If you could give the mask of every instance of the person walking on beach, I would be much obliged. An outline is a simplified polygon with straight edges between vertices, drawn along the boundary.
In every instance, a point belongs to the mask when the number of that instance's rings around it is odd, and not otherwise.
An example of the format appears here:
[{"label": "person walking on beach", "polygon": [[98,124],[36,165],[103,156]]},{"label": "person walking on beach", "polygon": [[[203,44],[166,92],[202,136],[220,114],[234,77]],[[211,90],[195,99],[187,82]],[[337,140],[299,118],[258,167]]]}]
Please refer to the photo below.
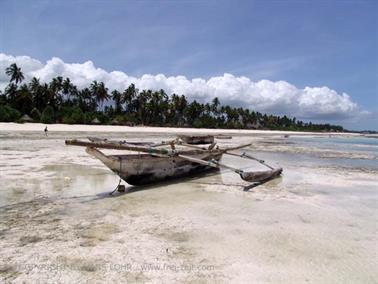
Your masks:
[{"label": "person walking on beach", "polygon": [[48,130],[47,125],[44,130],[45,136],[48,136]]}]

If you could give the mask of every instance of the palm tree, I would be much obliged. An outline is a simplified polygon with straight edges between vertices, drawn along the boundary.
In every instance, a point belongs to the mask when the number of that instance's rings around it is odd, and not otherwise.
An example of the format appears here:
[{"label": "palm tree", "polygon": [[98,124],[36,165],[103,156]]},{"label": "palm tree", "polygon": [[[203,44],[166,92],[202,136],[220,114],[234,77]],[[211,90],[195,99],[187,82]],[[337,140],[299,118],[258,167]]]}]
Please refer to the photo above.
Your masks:
[{"label": "palm tree", "polygon": [[11,82],[15,81],[16,85],[19,83],[21,83],[24,78],[24,76],[21,70],[16,64],[15,62],[8,67],[6,69],[6,74],[12,78],[10,78],[10,82]]},{"label": "palm tree", "polygon": [[23,84],[17,92],[16,95],[15,100],[15,104],[16,108],[24,114],[26,113],[30,113],[30,112],[32,108],[32,97],[26,84]]},{"label": "palm tree", "polygon": [[55,111],[63,102],[63,98],[61,93],[63,86],[63,77],[59,76],[54,78],[53,78],[49,85],[48,99],[49,103],[54,109]]},{"label": "palm tree", "polygon": [[115,90],[113,90],[111,94],[112,94],[112,99],[114,100],[115,104],[115,113],[118,114],[122,112],[121,97],[121,93],[119,91]]},{"label": "palm tree", "polygon": [[40,80],[38,78],[34,77],[33,77],[29,84],[29,88],[32,93],[36,93],[39,90],[40,86]]},{"label": "palm tree", "polygon": [[152,96],[152,91],[150,90],[144,90],[138,95],[137,100],[137,109],[139,121],[143,126],[146,122],[148,122],[150,118],[147,114],[147,104],[151,98]]},{"label": "palm tree", "polygon": [[174,93],[171,98],[169,105],[168,116],[169,114],[169,122],[176,125],[178,122],[177,114],[179,107],[180,101],[180,97]]},{"label": "palm tree", "polygon": [[177,98],[177,104],[175,108],[176,112],[176,116],[178,125],[183,125],[187,120],[185,117],[185,110],[186,110],[188,106],[188,102],[184,94]]},{"label": "palm tree", "polygon": [[[91,84],[89,88],[91,94],[91,98],[92,97],[94,101],[97,101],[97,95],[98,85],[99,85],[97,81],[95,79]],[[86,95],[88,95],[87,93]],[[97,106],[96,107],[97,109]]]},{"label": "palm tree", "polygon": [[195,100],[193,102],[189,104],[185,110],[189,125],[193,125],[195,121],[199,121],[204,111],[204,105],[199,103]]},{"label": "palm tree", "polygon": [[78,92],[78,104],[81,109],[85,112],[90,111],[88,112],[92,112],[96,110],[97,108],[97,104],[94,98],[90,89],[86,88],[84,88],[84,89]]},{"label": "palm tree", "polygon": [[219,97],[215,97],[212,101],[212,105],[211,106],[212,111],[216,116],[218,113],[218,108],[220,104],[220,102],[218,98]]},{"label": "palm tree", "polygon": [[151,122],[154,124],[162,125],[167,117],[168,105],[168,96],[165,92],[165,91],[161,89],[161,90],[157,92],[149,93],[149,100],[147,104],[146,109],[148,110],[149,116],[148,116],[150,120],[146,123]]},{"label": "palm tree", "polygon": [[134,84],[133,83],[122,93],[121,102],[123,104],[125,104],[125,109],[127,114],[131,115],[132,113],[136,111],[137,103],[136,99],[138,95],[138,89],[136,89]]},{"label": "palm tree", "polygon": [[100,103],[101,109],[103,106],[103,102],[108,100],[110,97],[108,93],[108,88],[106,88],[103,82],[100,82],[98,85],[97,91],[96,94],[96,101]]},{"label": "palm tree", "polygon": [[11,83],[5,88],[5,92],[4,93],[7,99],[7,100],[12,107],[14,104],[17,91],[17,85],[15,83]]},{"label": "palm tree", "polygon": [[90,84],[89,88],[93,96],[95,96],[96,92],[97,92],[98,86],[99,85],[97,81],[95,80]]},{"label": "palm tree", "polygon": [[91,93],[97,103],[101,103],[100,104],[102,110],[103,102],[108,100],[110,96],[109,97],[108,91],[103,82],[98,83],[96,80],[91,83],[90,88]]},{"label": "palm tree", "polygon": [[65,97],[70,104],[70,102],[72,97],[76,95],[76,86],[74,86],[71,82],[69,78],[67,78],[63,80],[62,85],[62,92]]},{"label": "palm tree", "polygon": [[6,96],[0,89],[0,105],[5,105],[6,103]]},{"label": "palm tree", "polygon": [[39,78],[33,77],[29,84],[29,91],[32,97],[34,106],[40,111],[41,111],[44,109],[46,101],[45,103],[45,100],[44,93],[40,84]]}]

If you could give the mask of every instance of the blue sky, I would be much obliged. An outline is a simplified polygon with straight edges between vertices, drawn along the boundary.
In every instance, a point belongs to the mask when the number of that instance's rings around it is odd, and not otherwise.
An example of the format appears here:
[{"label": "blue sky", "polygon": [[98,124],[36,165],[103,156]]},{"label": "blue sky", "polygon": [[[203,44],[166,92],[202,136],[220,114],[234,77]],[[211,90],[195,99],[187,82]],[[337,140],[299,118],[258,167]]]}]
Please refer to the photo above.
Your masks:
[{"label": "blue sky", "polygon": [[0,1],[0,52],[12,56],[27,55],[44,63],[55,56],[67,63],[82,63],[90,59],[98,67],[108,71],[119,70],[137,78],[145,74],[163,74],[168,77],[182,75],[189,79],[200,77],[206,80],[229,72],[236,77],[244,76],[255,82],[263,79],[288,82],[298,88],[326,86],[339,94],[347,93],[362,111],[368,111],[373,114],[362,120],[354,119],[338,120],[349,128],[364,128],[377,129],[378,95],[378,1],[62,1]]}]

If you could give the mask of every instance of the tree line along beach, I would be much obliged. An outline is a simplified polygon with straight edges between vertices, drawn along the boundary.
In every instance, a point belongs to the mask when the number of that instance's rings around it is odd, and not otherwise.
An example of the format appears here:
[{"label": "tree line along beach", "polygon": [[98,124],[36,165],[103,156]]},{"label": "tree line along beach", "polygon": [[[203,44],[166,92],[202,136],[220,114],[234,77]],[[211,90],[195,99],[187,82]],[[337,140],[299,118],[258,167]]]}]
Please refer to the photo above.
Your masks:
[{"label": "tree line along beach", "polygon": [[87,88],[79,89],[71,82],[70,78],[56,77],[49,82],[42,82],[34,76],[29,82],[25,82],[22,70],[15,62],[4,70],[9,77],[9,83],[4,90],[0,90],[0,121],[9,122],[40,122],[44,123],[89,124],[137,125],[176,127],[243,129],[255,129],[297,131],[309,131],[340,132],[344,131],[343,126],[306,122],[285,116],[280,116],[262,113],[245,108],[222,105],[217,96],[209,103],[201,103],[196,100],[190,102],[184,94],[175,94],[169,95],[162,89],[158,91],[148,90],[138,90],[133,83],[126,90],[114,90],[110,92],[103,82],[93,81]]}]

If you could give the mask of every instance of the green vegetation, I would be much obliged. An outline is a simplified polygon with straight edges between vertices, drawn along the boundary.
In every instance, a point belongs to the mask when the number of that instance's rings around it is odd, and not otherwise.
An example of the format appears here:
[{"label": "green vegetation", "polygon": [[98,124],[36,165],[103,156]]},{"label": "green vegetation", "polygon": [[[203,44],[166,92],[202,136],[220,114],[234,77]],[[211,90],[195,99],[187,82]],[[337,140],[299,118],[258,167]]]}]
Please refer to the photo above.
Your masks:
[{"label": "green vegetation", "polygon": [[41,114],[38,109],[34,107],[31,112],[30,114],[31,118],[35,121],[40,121],[41,119]]},{"label": "green vegetation", "polygon": [[54,111],[52,107],[50,106],[46,106],[46,107],[43,111],[40,119],[42,123],[47,123],[45,124],[53,123],[55,122]]},{"label": "green vegetation", "polygon": [[0,121],[8,122],[17,121],[21,116],[20,112],[13,108],[7,105],[0,105]]},{"label": "green vegetation", "polygon": [[133,83],[126,90],[114,90],[110,94],[104,83],[93,81],[88,87],[81,90],[71,83],[70,78],[55,77],[48,83],[41,83],[38,78],[34,78],[27,84],[22,84],[24,76],[21,70],[16,64],[12,64],[6,70],[6,74],[10,77],[10,81],[3,94],[0,90],[0,121],[17,121],[23,113],[30,115],[36,122],[51,123],[64,123],[73,124],[90,123],[133,125],[168,126],[207,128],[258,129],[312,131],[343,131],[343,127],[327,124],[318,124],[308,123],[284,116],[267,115],[247,109],[221,105],[217,97],[210,102],[203,104],[196,101],[189,102],[185,95],[172,94],[170,97],[165,91],[138,90]]}]

